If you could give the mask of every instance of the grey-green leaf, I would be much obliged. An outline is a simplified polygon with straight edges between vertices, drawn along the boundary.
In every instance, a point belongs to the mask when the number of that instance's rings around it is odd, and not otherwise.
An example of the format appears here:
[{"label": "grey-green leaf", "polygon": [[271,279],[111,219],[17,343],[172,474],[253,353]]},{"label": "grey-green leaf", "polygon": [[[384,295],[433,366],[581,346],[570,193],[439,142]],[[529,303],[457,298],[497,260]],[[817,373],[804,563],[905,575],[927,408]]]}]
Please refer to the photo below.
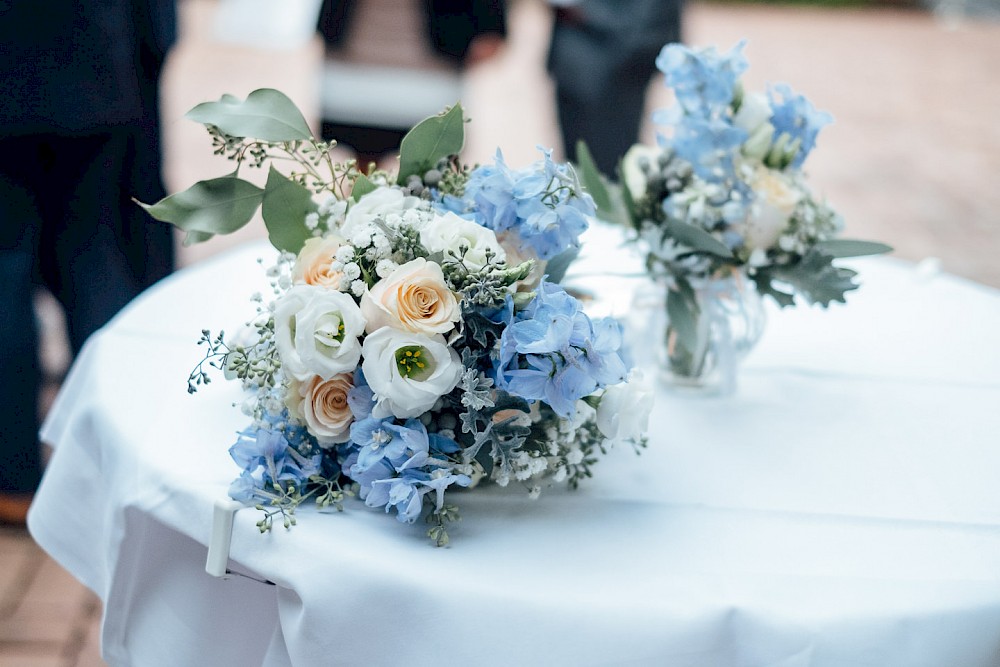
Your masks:
[{"label": "grey-green leaf", "polygon": [[283,175],[272,166],[269,171],[262,202],[262,215],[269,234],[269,240],[279,250],[296,253],[301,249],[306,240],[313,235],[305,223],[306,216],[318,209],[308,189]]},{"label": "grey-green leaf", "polygon": [[833,266],[832,257],[815,250],[811,250],[795,264],[768,268],[766,275],[770,278],[788,284],[796,293],[801,295],[810,303],[826,307],[832,302],[846,302],[845,293],[860,287],[853,279],[857,272],[846,268]]},{"label": "grey-green leaf", "polygon": [[697,251],[709,253],[724,258],[733,258],[732,252],[720,241],[707,231],[695,226],[681,221],[668,220],[663,223],[665,234],[676,241]]},{"label": "grey-green leaf", "polygon": [[815,247],[820,251],[835,258],[858,257],[888,253],[894,250],[891,246],[878,242],[848,239],[832,239],[817,243]]},{"label": "grey-green leaf", "polygon": [[226,134],[237,137],[246,137],[267,141],[279,142],[312,139],[312,134],[301,112],[289,98],[279,91],[271,89],[259,89],[250,93],[245,101],[226,94],[218,101],[199,104],[186,114],[187,118],[206,125],[213,125]]},{"label": "grey-green leaf", "polygon": [[205,240],[215,234],[229,234],[245,226],[252,218],[262,200],[263,190],[251,183],[233,176],[228,176],[198,182],[186,190],[166,197],[153,205],[137,202],[155,219],[173,224],[187,233],[184,243],[195,243]]},{"label": "grey-green leaf", "polygon": [[443,158],[459,154],[464,144],[464,122],[463,109],[459,103],[446,112],[423,120],[411,129],[402,140],[400,147],[400,166],[397,182],[404,185],[411,174],[421,176],[434,166]]}]

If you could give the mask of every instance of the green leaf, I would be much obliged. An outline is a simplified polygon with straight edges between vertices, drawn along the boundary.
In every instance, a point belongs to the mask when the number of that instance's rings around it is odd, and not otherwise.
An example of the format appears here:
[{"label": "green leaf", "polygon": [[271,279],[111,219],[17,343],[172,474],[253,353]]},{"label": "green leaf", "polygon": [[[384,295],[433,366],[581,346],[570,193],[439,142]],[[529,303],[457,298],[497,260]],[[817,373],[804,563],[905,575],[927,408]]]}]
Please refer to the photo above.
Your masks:
[{"label": "green leaf", "polygon": [[227,176],[198,182],[186,190],[166,197],[153,205],[137,202],[155,219],[173,224],[187,233],[184,243],[189,244],[204,241],[216,234],[228,234],[238,230],[249,222],[260,205],[264,191],[253,184],[233,176]]},{"label": "green leaf", "polygon": [[262,202],[262,215],[269,234],[269,240],[279,250],[295,253],[299,252],[306,240],[312,236],[311,230],[305,225],[305,217],[319,208],[313,200],[311,193],[307,188],[281,174],[272,166],[269,171]]},{"label": "green leaf", "polygon": [[676,290],[672,289],[667,291],[666,307],[669,325],[677,332],[678,343],[687,350],[692,351],[697,347],[698,333],[698,319],[700,312],[694,292],[690,285],[687,281],[679,279],[676,286]]},{"label": "green leaf", "polygon": [[696,251],[709,253],[724,258],[733,258],[732,252],[720,241],[707,231],[691,224],[675,220],[666,220],[663,224],[665,236],[672,238],[678,242]]},{"label": "green leaf", "polygon": [[265,141],[279,142],[312,139],[312,134],[301,112],[289,98],[279,91],[271,89],[259,89],[250,93],[244,102],[231,95],[225,95],[218,101],[199,104],[186,114],[187,118],[206,125],[213,125],[226,134],[237,137],[248,137]]},{"label": "green leaf", "polygon": [[397,182],[404,185],[409,176],[414,175],[422,176],[428,170],[435,167],[440,160],[459,153],[464,143],[464,117],[461,105],[457,104],[444,113],[425,119],[412,128],[403,139],[400,146],[400,167]]},{"label": "green leaf", "polygon": [[353,184],[351,195],[355,202],[359,201],[361,197],[377,189],[377,187],[368,177],[363,174],[360,174]]},{"label": "green leaf", "polygon": [[878,242],[847,239],[833,239],[819,242],[815,246],[817,250],[834,258],[840,258],[866,256],[887,253],[893,250],[891,246]]},{"label": "green leaf", "polygon": [[596,165],[585,141],[579,140],[576,146],[576,152],[577,160],[576,169],[585,188],[592,196],[599,211],[612,211],[612,205],[611,196],[606,184],[606,179]]},{"label": "green leaf", "polygon": [[797,293],[802,295],[809,303],[818,304],[825,308],[832,302],[846,302],[845,293],[858,288],[858,284],[852,281],[857,272],[841,267],[837,267],[832,264],[834,258],[815,250],[811,250],[797,262],[791,265],[771,267],[761,271],[767,278],[786,283]]},{"label": "green leaf", "polygon": [[622,198],[622,192],[625,188],[612,183],[600,172],[585,142],[581,139],[576,146],[577,163],[575,168],[586,191],[593,197],[599,219],[618,225],[631,226],[628,209]]}]

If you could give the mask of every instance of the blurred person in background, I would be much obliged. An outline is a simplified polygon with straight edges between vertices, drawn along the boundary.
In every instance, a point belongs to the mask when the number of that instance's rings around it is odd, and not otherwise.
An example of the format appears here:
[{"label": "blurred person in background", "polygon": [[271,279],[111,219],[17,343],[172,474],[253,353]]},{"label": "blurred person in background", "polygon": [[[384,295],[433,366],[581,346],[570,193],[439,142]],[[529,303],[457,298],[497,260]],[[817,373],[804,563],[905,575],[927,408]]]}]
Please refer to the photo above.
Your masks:
[{"label": "blurred person in background", "polygon": [[576,162],[576,146],[579,140],[585,141],[599,169],[610,177],[615,178],[618,160],[639,138],[648,87],[655,71],[655,58],[665,44],[681,40],[682,0],[550,0],[554,16],[547,66],[555,85],[557,113],[566,157]]},{"label": "blurred person in background", "polygon": [[0,522],[22,524],[42,469],[38,438],[38,398],[42,375],[33,294],[35,286],[45,286],[63,306],[72,353],[78,352],[89,335],[146,287],[173,270],[174,235],[167,225],[153,221],[131,199],[154,202],[165,195],[160,171],[159,80],[165,57],[176,36],[175,0],[48,0],[0,0],[0,189],[0,338],[5,346],[0,358]]},{"label": "blurred person in background", "polygon": [[507,33],[505,0],[323,0],[318,27],[326,48],[321,83],[322,137],[335,140],[354,151],[362,170],[397,151],[404,135],[414,124],[461,101],[461,71],[495,56],[502,47]]}]

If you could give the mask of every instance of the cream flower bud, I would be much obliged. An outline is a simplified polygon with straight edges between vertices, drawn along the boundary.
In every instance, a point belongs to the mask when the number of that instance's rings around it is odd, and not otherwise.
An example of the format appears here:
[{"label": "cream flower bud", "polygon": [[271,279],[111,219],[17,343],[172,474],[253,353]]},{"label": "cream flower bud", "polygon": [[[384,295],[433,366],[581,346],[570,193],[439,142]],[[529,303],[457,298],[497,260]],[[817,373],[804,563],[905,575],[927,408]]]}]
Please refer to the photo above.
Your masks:
[{"label": "cream flower bud", "polygon": [[402,330],[427,334],[444,333],[452,330],[462,315],[455,295],[446,286],[441,266],[419,257],[400,266],[385,278],[376,283],[361,299],[361,310],[367,321],[366,331],[370,333],[386,326]]},{"label": "cream flower bud", "polygon": [[335,257],[343,242],[339,236],[333,235],[322,238],[311,238],[306,240],[296,259],[291,272],[293,283],[298,284],[307,284],[321,286],[330,289],[337,289],[342,278],[340,270],[334,267]]},{"label": "cream flower bud", "polygon": [[290,385],[286,403],[292,415],[305,422],[307,429],[317,440],[321,446],[325,446],[345,442],[349,439],[350,427],[354,419],[347,400],[349,391],[353,388],[353,373],[341,373],[325,381],[317,375],[303,382],[293,380]]}]

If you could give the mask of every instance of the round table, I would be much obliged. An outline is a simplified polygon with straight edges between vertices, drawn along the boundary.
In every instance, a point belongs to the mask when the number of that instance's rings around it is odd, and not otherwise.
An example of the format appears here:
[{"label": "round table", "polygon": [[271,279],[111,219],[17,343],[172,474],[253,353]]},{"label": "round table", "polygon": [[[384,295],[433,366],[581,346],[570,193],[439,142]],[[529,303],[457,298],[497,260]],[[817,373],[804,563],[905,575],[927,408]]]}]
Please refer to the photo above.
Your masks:
[{"label": "round table", "polygon": [[[239,471],[226,452],[248,420],[239,410],[240,388],[220,378],[191,397],[185,391],[186,376],[204,350],[194,345],[202,329],[235,329],[254,311],[249,296],[268,287],[256,258],[273,256],[267,245],[249,245],[179,272],[139,298],[90,341],[75,362],[42,432],[55,451],[29,516],[29,528],[40,545],[104,600],[103,653],[111,665],[444,665],[897,666],[1000,665],[1000,292],[885,257],[854,260],[864,285],[842,306],[771,311],[765,337],[742,366],[737,394],[719,398],[688,397],[657,391],[649,447],[638,456],[627,446],[610,451],[579,490],[546,489],[536,501],[515,484],[453,494],[463,513],[448,548],[433,548],[422,525],[407,526],[352,499],[341,514],[301,508],[295,528],[259,534],[253,508],[236,512],[229,568],[248,576],[218,579],[204,572],[214,507]],[[576,276],[581,286],[602,290],[602,307],[621,316],[628,307],[627,279]],[[607,243],[585,245],[591,261],[608,264]]]}]

